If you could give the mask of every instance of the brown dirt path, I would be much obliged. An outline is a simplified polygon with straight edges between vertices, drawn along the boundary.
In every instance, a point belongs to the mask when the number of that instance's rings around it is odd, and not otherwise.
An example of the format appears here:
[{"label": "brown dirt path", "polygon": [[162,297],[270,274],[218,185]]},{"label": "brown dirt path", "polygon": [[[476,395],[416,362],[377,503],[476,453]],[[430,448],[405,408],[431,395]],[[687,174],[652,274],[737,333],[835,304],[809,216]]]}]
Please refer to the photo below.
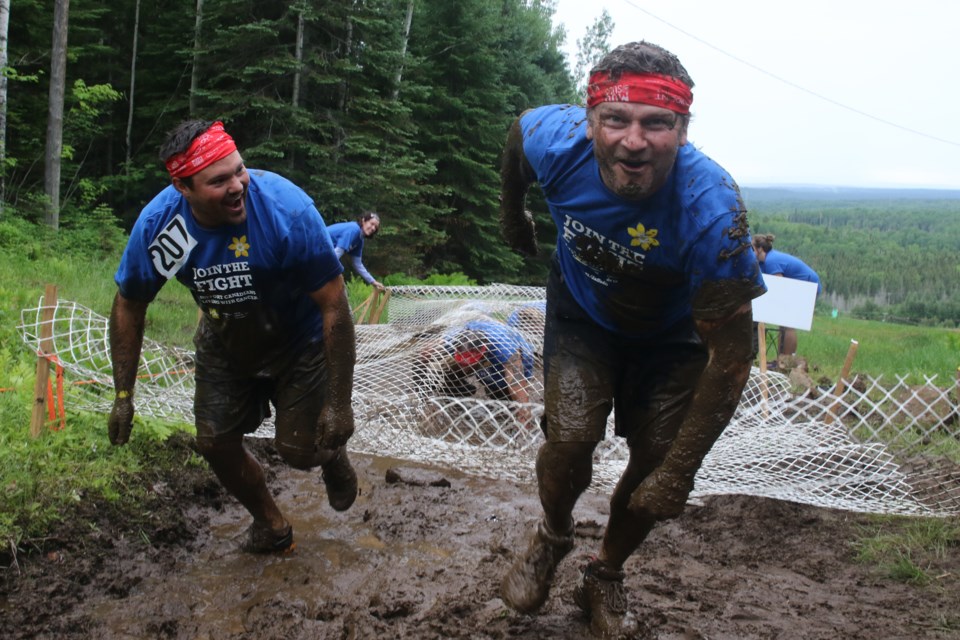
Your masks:
[{"label": "brown dirt path", "polygon": [[[396,638],[405,639],[586,638],[588,626],[569,599],[583,557],[596,551],[607,508],[605,497],[589,494],[577,505],[577,548],[561,565],[551,598],[538,617],[509,612],[498,597],[499,579],[540,513],[533,488],[384,458],[354,456],[363,491],[354,507],[342,515],[331,510],[316,475],[290,470],[278,462],[268,443],[254,441],[258,457],[266,463],[270,484],[295,527],[298,547],[289,557],[255,557],[235,552],[233,538],[243,531],[249,518],[203,468],[152,480],[151,516],[136,523],[102,505],[86,505],[67,519],[55,537],[32,545],[32,552],[4,557],[0,596],[0,638],[169,638],[222,640]],[[867,516],[743,496],[719,496],[689,507],[681,518],[659,526],[627,566],[629,605],[646,626],[643,638],[662,640],[775,639],[960,639],[960,560],[955,550],[934,569],[934,583],[921,587],[895,582],[852,560],[856,528],[872,522]]]}]

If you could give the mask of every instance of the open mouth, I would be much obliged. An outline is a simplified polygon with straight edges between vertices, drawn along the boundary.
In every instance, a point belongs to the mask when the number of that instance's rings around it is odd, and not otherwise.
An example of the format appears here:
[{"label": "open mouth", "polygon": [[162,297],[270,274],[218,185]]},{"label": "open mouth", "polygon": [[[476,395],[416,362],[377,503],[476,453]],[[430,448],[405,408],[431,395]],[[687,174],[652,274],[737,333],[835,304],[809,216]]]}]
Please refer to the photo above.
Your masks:
[{"label": "open mouth", "polygon": [[644,168],[648,163],[644,161],[634,160],[619,160],[620,165],[629,171],[638,171]]},{"label": "open mouth", "polygon": [[242,212],[243,208],[243,195],[235,199],[227,200],[225,203],[226,208],[236,213]]}]

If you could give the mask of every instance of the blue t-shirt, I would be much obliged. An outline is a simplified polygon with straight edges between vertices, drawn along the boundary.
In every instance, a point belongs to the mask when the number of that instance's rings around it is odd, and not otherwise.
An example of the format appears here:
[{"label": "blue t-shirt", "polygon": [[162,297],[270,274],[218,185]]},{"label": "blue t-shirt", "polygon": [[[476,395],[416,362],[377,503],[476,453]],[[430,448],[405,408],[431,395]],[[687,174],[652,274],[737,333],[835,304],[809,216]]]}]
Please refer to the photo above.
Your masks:
[{"label": "blue t-shirt", "polygon": [[818,285],[818,295],[821,289],[819,276],[815,271],[800,259],[789,254],[771,249],[767,254],[760,266],[762,273],[770,275],[779,276],[811,282]]},{"label": "blue t-shirt", "polygon": [[[557,254],[563,279],[575,300],[594,321],[607,329],[630,337],[652,338],[692,318],[713,319],[727,315],[746,302],[766,292],[746,224],[746,212],[736,183],[720,166],[689,144],[680,148],[676,162],[664,186],[645,200],[635,201],[620,197],[603,184],[594,155],[593,142],[586,138],[586,111],[582,106],[550,105],[531,110],[521,117],[524,152],[543,191],[558,232]],[[704,282],[726,282],[725,295],[697,299]]]},{"label": "blue t-shirt", "polygon": [[460,328],[445,334],[445,347],[452,356],[454,338],[465,330],[475,331],[481,337],[487,349],[485,353],[487,365],[474,372],[478,380],[488,389],[505,389],[508,385],[505,376],[505,366],[519,351],[524,378],[532,378],[534,366],[534,349],[518,330],[497,321],[480,319],[469,321]]},{"label": "blue t-shirt", "polygon": [[335,223],[328,226],[328,232],[335,248],[340,255],[347,254],[355,258],[361,258],[363,249],[364,239],[361,226],[355,221]]},{"label": "blue t-shirt", "polygon": [[206,316],[205,321],[219,339],[228,357],[241,356],[244,362],[254,363],[309,342],[323,340],[322,316],[316,303],[308,296],[344,271],[338,260],[323,221],[311,198],[293,183],[275,173],[249,169],[250,183],[246,201],[247,218],[240,224],[205,229],[194,220],[187,200],[170,184],[143,209],[134,226],[114,279],[122,296],[149,303],[172,276],[187,287]]},{"label": "blue t-shirt", "polygon": [[376,280],[367,270],[362,261],[362,254],[364,243],[364,237],[361,226],[356,222],[343,222],[330,225],[327,228],[338,257],[345,255],[349,256],[355,270],[367,284],[371,284]]}]

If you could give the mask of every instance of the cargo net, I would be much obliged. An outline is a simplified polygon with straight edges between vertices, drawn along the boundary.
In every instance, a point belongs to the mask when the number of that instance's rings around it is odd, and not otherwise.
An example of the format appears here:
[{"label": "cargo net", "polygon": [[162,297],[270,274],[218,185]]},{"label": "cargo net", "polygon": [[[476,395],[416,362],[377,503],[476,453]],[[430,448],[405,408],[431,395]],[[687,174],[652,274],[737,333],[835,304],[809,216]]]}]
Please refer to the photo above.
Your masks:
[{"label": "cargo net", "polygon": [[[353,401],[357,429],[349,444],[351,451],[447,466],[469,473],[531,484],[535,482],[534,461],[543,438],[538,425],[543,412],[543,366],[544,289],[491,284],[483,287],[404,286],[391,288],[380,304],[388,323],[356,325],[357,355]],[[714,446],[697,475],[693,498],[716,494],[746,494],[857,512],[933,516],[960,516],[960,469],[948,460],[922,457],[900,460],[883,441],[859,437],[842,421],[823,411],[813,420],[809,410],[797,411],[797,399],[784,375],[754,369],[732,421]],[[20,331],[26,344],[58,361],[73,379],[67,394],[69,406],[108,414],[113,396],[107,320],[81,305],[61,300],[54,309],[39,307],[22,311]],[[136,396],[137,414],[167,421],[192,423],[193,353],[144,339]],[[614,434],[611,415],[607,436],[595,450],[593,491],[610,492],[626,465],[629,449]],[[273,424],[267,421],[253,436],[272,437]],[[40,349],[44,326],[50,328],[46,349]]]}]

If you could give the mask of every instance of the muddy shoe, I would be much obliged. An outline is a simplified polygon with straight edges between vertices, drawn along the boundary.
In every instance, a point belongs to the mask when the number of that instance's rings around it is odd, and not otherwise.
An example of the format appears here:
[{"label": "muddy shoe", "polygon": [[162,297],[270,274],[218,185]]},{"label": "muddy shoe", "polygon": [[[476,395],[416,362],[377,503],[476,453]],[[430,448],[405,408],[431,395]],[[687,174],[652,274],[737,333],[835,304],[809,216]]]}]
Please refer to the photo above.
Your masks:
[{"label": "muddy shoe", "polygon": [[624,571],[611,569],[599,560],[593,559],[583,570],[574,591],[573,598],[578,607],[590,617],[590,630],[596,638],[610,639],[636,638],[639,631],[639,626],[634,616],[627,611],[627,601],[623,585]]},{"label": "muddy shoe", "polygon": [[358,486],[357,475],[348,458],[346,447],[341,447],[336,454],[329,462],[322,466],[322,478],[327,490],[328,501],[332,508],[338,511],[345,511],[353,504],[358,492]]},{"label": "muddy shoe", "polygon": [[546,601],[558,564],[574,546],[573,531],[563,536],[558,536],[549,531],[545,523],[541,520],[525,554],[516,561],[504,577],[501,584],[501,595],[506,604],[520,613],[532,613],[538,610]]},{"label": "muddy shoe", "polygon": [[266,554],[275,553],[289,554],[295,549],[296,544],[293,538],[292,526],[288,525],[285,530],[278,532],[265,525],[255,522],[248,528],[242,539],[240,546],[241,550],[248,553]]}]

